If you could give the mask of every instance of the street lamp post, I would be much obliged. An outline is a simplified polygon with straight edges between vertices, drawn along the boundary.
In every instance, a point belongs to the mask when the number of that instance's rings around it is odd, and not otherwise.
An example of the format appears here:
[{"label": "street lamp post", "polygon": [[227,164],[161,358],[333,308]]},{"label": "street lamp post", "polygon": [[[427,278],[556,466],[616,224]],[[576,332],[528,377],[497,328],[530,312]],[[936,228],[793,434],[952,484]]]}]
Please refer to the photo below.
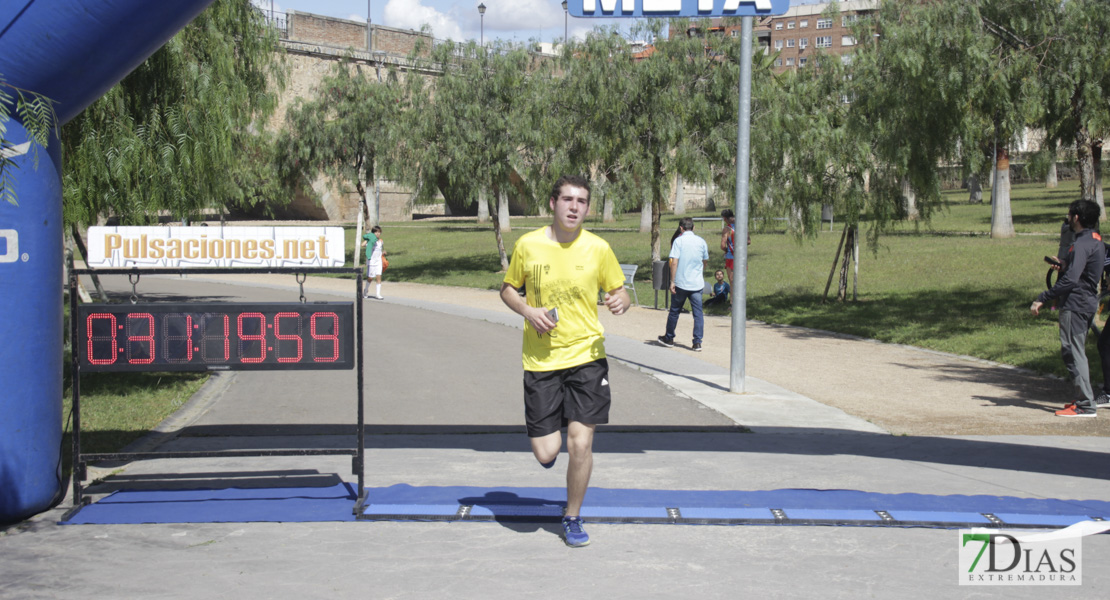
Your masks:
[{"label": "street lamp post", "polygon": [[480,46],[484,47],[484,14],[486,10],[484,3],[480,3],[477,8],[479,12],[481,21],[480,26]]},{"label": "street lamp post", "polygon": [[564,20],[564,46],[568,41],[568,21],[569,19],[568,4],[567,0],[563,0],[562,7],[564,10],[565,19]]}]

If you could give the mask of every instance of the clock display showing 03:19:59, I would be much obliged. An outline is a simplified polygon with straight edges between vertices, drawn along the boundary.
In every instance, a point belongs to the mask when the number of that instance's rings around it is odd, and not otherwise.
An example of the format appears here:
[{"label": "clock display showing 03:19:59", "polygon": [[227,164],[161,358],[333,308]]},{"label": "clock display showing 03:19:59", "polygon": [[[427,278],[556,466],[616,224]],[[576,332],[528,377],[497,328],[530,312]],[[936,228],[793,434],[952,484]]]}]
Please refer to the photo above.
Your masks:
[{"label": "clock display showing 03:19:59", "polygon": [[202,371],[209,370],[354,369],[353,303],[151,303],[147,304],[89,304],[78,307],[78,337],[74,344],[82,371]]}]

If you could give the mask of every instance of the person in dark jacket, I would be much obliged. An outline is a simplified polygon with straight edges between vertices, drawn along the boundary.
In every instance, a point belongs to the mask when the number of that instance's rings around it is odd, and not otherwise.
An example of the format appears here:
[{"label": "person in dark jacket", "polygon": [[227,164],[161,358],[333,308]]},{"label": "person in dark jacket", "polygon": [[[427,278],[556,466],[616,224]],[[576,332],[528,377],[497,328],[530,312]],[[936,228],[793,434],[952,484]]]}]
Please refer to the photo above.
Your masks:
[{"label": "person in dark jacket", "polygon": [[1097,308],[1099,282],[1106,254],[1101,238],[1095,230],[1101,211],[1096,203],[1078,199],[1069,206],[1068,219],[1071,229],[1077,234],[1062,260],[1064,266],[1056,283],[1052,288],[1040,294],[1029,309],[1035,317],[1046,302],[1058,299],[1061,354],[1077,391],[1077,400],[1054,414],[1063,417],[1097,417],[1094,394],[1091,387],[1085,345],[1088,330]]}]

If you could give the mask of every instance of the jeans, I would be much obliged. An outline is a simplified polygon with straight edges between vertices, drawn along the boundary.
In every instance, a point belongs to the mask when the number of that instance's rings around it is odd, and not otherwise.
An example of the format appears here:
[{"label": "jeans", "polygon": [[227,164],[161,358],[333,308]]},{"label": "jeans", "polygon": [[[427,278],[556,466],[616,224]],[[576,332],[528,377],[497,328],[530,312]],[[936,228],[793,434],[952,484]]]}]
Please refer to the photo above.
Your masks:
[{"label": "jeans", "polygon": [[702,290],[690,291],[675,287],[676,292],[672,294],[666,329],[666,337],[673,340],[679,315],[687,299],[689,299],[694,320],[693,337],[693,343],[698,344],[702,342],[704,324],[703,319]]}]

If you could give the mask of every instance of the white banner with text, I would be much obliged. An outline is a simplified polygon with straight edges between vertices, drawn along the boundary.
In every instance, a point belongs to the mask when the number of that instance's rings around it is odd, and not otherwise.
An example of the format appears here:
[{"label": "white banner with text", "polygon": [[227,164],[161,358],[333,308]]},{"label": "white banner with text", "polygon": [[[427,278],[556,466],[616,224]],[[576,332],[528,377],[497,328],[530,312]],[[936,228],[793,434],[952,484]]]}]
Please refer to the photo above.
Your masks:
[{"label": "white banner with text", "polygon": [[126,268],[130,267],[167,268],[240,267],[246,268],[275,267],[298,267],[317,268],[340,267],[344,265],[344,233],[342,227],[223,227],[191,226],[187,227],[151,226],[109,227],[95,226],[89,228],[87,265],[92,268]]}]

